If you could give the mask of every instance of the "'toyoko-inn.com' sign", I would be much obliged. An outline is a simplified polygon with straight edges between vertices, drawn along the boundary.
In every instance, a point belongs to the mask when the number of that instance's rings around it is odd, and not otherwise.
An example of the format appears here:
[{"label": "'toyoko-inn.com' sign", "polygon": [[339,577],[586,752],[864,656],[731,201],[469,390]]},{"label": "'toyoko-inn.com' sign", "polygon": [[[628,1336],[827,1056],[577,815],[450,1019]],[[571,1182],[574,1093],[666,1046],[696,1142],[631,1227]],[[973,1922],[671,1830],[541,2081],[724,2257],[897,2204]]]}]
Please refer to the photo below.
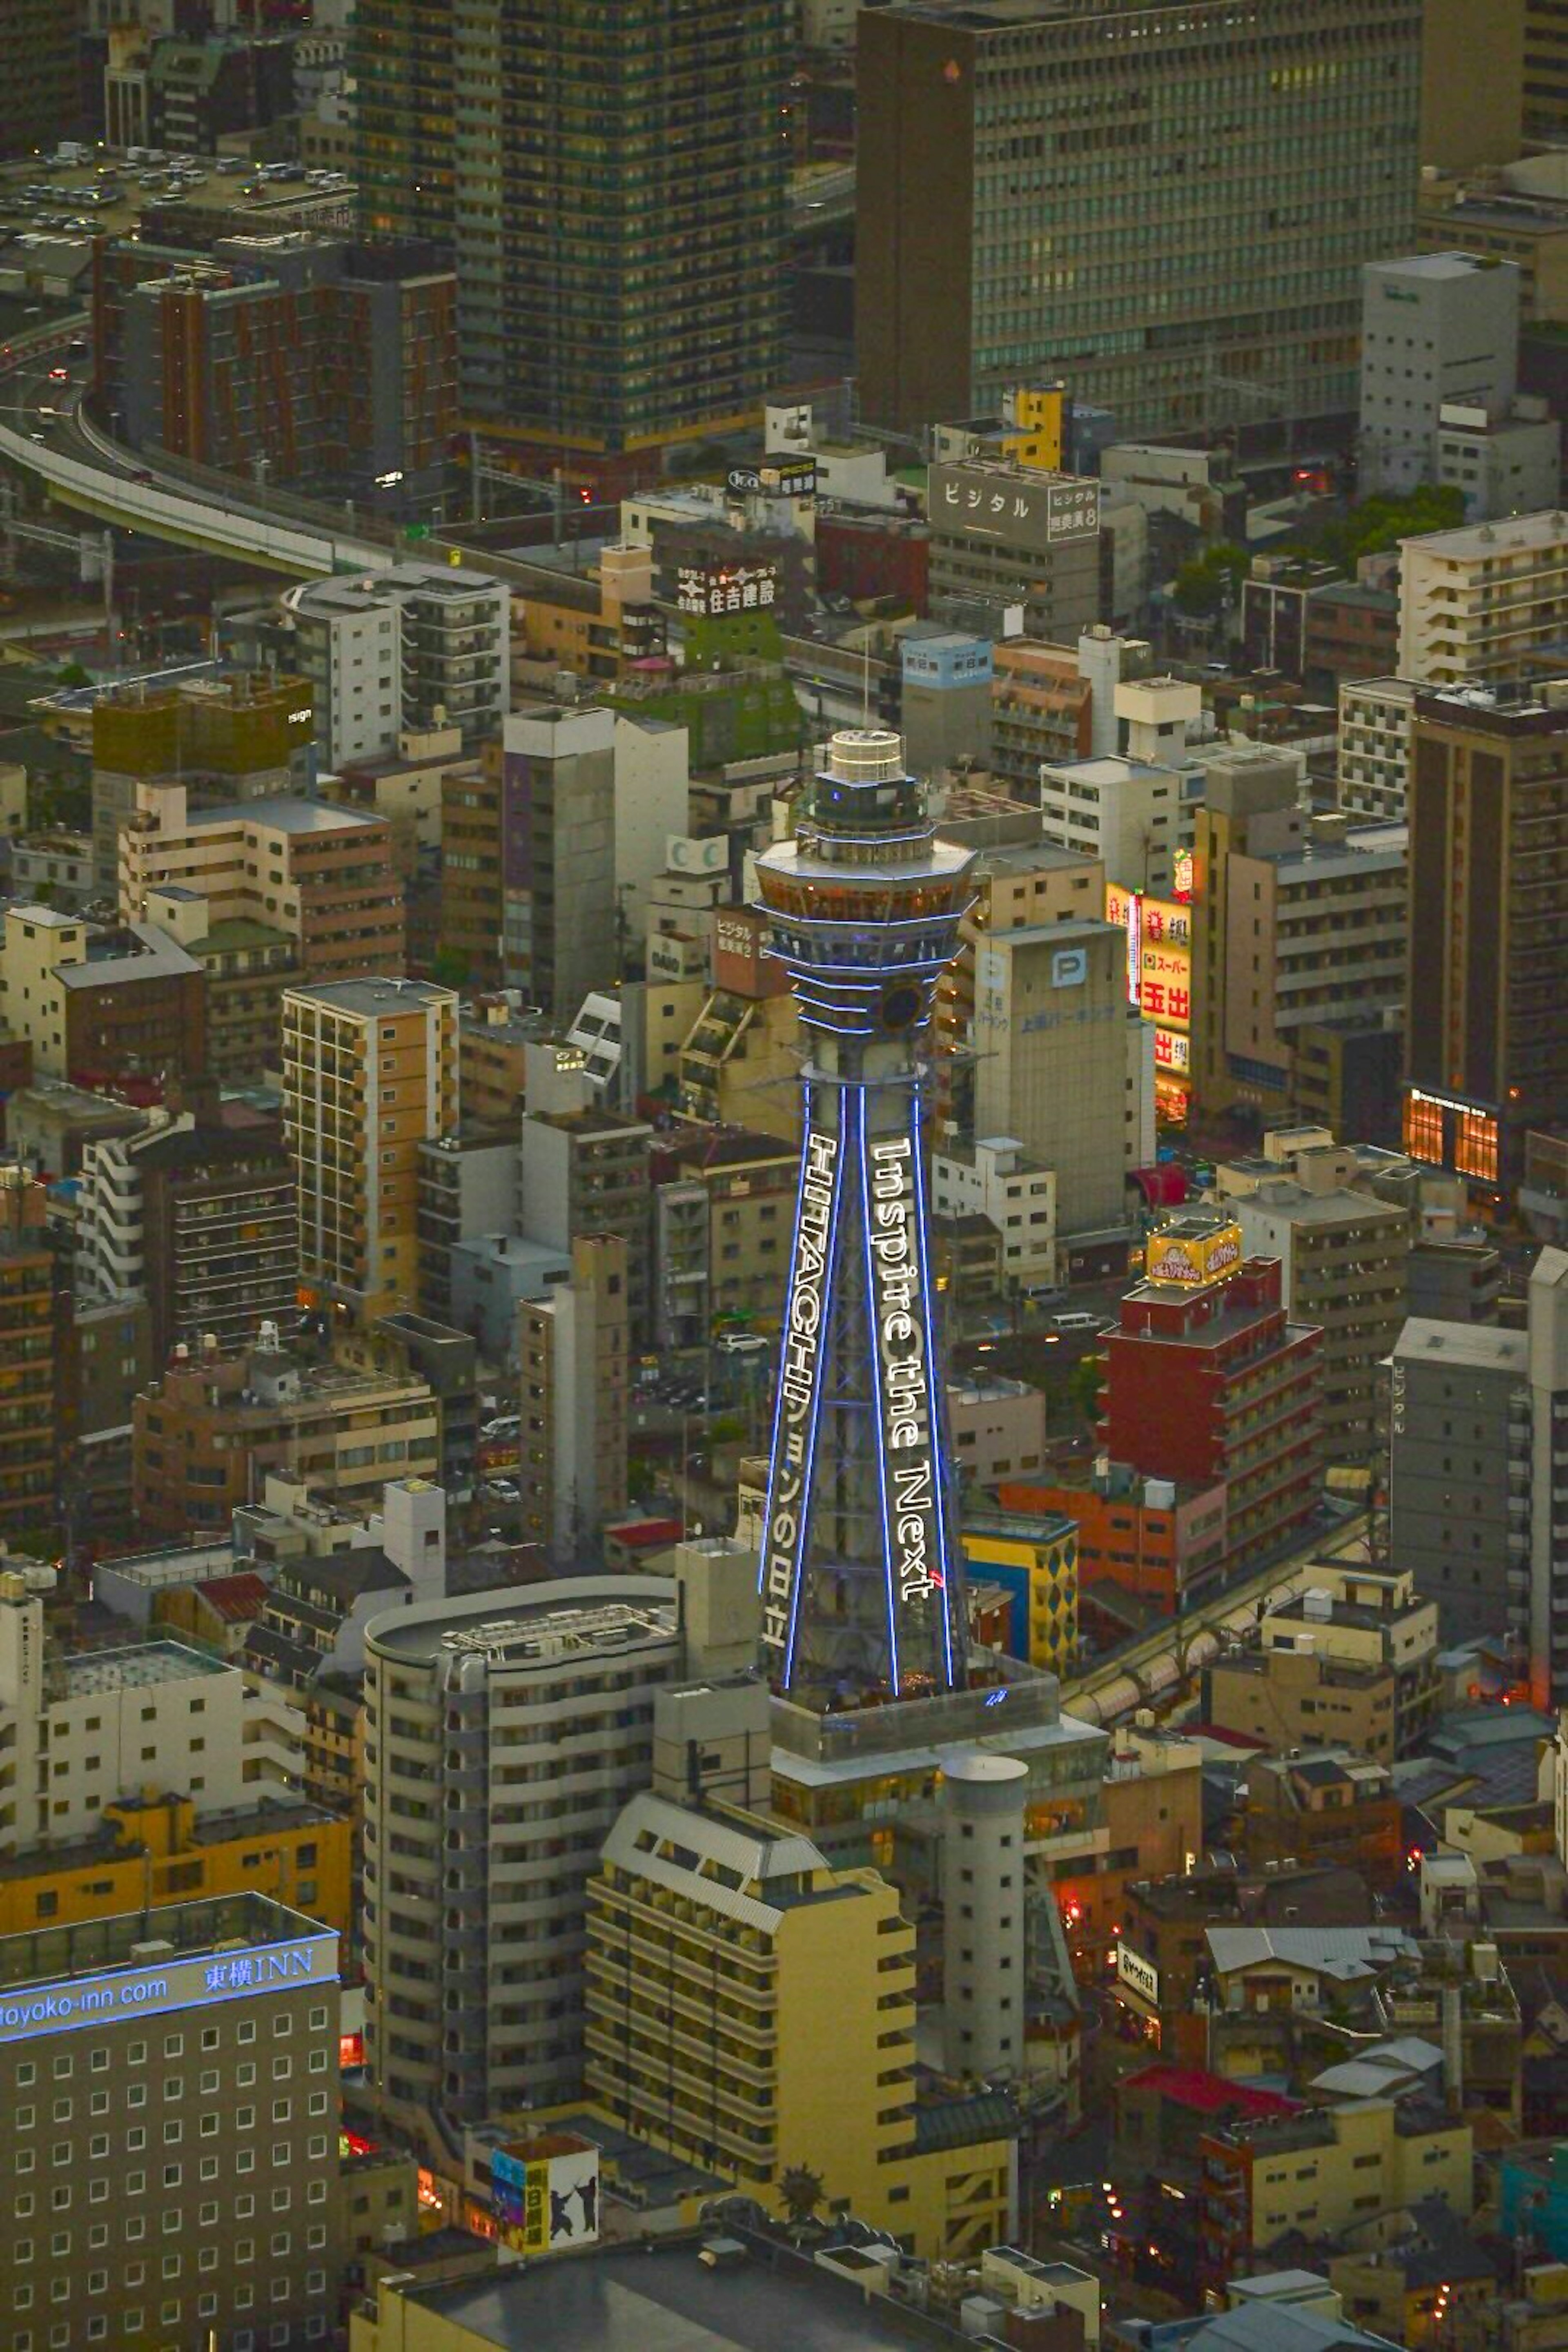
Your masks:
[{"label": "'toyoko-inn.com' sign", "polygon": [[285,1943],[170,1958],[155,1963],[0,1990],[0,2045],[178,2011],[194,2010],[313,1983],[336,1987],[336,1937],[328,1933]]}]

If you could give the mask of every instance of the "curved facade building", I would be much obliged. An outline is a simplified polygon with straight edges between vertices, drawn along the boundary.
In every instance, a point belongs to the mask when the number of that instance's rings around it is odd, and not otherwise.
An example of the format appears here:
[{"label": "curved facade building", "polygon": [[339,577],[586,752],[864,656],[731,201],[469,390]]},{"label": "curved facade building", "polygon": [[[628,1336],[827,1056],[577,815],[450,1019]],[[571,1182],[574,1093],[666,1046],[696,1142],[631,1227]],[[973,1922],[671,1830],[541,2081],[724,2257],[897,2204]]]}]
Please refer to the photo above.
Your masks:
[{"label": "curved facade building", "polygon": [[929,1066],[924,1052],[936,981],[953,955],[969,893],[973,852],[936,841],[921,783],[906,771],[900,737],[868,728],[839,731],[798,804],[795,837],[758,858],[761,899],[796,993],[806,1047],[801,1176],[783,1339],[761,1574],[764,1649],[774,1686],[801,1703],[826,1709],[961,1688],[965,1683],[965,1627],[952,1463],[946,1437],[930,1246],[922,1101]]}]

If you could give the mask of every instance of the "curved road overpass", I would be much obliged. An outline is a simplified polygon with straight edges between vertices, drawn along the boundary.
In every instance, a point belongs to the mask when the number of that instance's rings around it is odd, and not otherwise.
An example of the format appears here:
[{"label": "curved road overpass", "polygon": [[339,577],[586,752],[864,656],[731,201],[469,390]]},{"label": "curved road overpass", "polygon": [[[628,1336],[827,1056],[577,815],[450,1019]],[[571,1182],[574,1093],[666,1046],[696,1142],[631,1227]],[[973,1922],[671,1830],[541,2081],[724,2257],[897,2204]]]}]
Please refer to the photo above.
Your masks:
[{"label": "curved road overpass", "polygon": [[[42,482],[54,499],[100,520],[208,553],[245,559],[296,578],[390,568],[400,559],[395,541],[360,537],[347,522],[341,529],[279,511],[237,484],[221,490],[191,484],[122,449],[82,415],[80,384],[55,385],[49,382],[49,368],[65,363],[71,340],[84,332],[88,321],[80,318],[55,323],[30,339],[16,341],[0,361],[0,460]],[[40,418],[39,404],[58,409],[53,418]]]}]

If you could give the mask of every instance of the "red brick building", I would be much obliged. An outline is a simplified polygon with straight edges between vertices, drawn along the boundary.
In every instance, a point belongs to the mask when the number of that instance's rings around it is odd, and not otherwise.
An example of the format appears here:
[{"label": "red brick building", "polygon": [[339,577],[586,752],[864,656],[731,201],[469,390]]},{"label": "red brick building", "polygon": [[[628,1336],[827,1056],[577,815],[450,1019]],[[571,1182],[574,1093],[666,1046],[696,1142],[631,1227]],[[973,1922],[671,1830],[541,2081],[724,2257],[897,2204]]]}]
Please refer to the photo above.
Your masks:
[{"label": "red brick building", "polygon": [[1282,1270],[1277,1259],[1248,1259],[1227,1279],[1142,1282],[1121,1303],[1119,1329],[1108,1336],[1099,1436],[1101,1450],[1147,1477],[1226,1488],[1226,1543],[1220,1565],[1227,1572],[1249,1562],[1306,1526],[1319,1498],[1321,1470],[1320,1330],[1289,1322],[1282,1301]]}]

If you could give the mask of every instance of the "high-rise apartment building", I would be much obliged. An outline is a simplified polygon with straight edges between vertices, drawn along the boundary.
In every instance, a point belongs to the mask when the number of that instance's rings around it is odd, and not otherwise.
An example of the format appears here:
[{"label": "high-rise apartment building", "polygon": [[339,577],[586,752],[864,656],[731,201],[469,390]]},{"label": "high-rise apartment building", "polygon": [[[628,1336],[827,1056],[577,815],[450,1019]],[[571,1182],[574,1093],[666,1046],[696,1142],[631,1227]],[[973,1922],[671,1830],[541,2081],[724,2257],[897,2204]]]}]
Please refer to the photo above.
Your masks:
[{"label": "high-rise apartment building", "polygon": [[607,473],[627,485],[657,467],[659,446],[749,423],[777,372],[782,350],[789,13],[783,0],[627,0],[608,16],[533,1],[501,13],[446,1],[412,10],[404,0],[365,0],[356,15],[352,53],[359,96],[357,175],[364,229],[434,239],[456,258],[464,400],[471,418],[585,482]]},{"label": "high-rise apartment building", "polygon": [[1378,1374],[1403,1322],[1410,1233],[1406,1212],[1334,1181],[1317,1182],[1308,1162],[1295,1175],[1268,1180],[1226,1205],[1241,1226],[1243,1249],[1248,1257],[1278,1259],[1281,1268],[1284,1302],[1293,1321],[1321,1329],[1321,1422],[1325,1458],[1333,1462],[1368,1462],[1378,1445]]},{"label": "high-rise apartment building", "polygon": [[650,1181],[649,1151],[654,1134],[650,1124],[602,1106],[602,1093],[590,1080],[581,1049],[542,1045],[526,1047],[527,1107],[520,1129],[520,1200],[522,1228],[529,1239],[567,1255],[585,1236],[616,1235],[626,1242],[629,1314],[634,1344],[645,1345],[651,1315]]},{"label": "high-rise apartment building", "polygon": [[1532,1698],[1544,1709],[1568,1705],[1568,1253],[1548,1246],[1530,1276],[1524,1332],[1411,1318],[1392,1353],[1390,1379],[1390,1520],[1394,1556],[1410,1567],[1424,1595],[1436,1601],[1443,1641],[1504,1641],[1521,1664],[1527,1654]]},{"label": "high-rise apartment building", "polygon": [[106,1300],[140,1293],[148,1302],[152,1360],[161,1366],[175,1343],[193,1347],[209,1332],[226,1349],[254,1344],[264,1320],[284,1326],[293,1318],[299,1279],[299,1240],[293,1170],[275,1129],[228,1129],[183,1113],[173,1123],[162,1118],[139,1134],[86,1147],[76,1229],[75,1277],[79,1294]]},{"label": "high-rise apartment building", "polygon": [[364,1321],[397,1305],[414,1306],[418,1297],[417,1200],[420,1146],[426,1139],[458,1130],[458,999],[453,992],[427,982],[390,979],[349,981],[287,992],[283,1003],[284,1132],[294,1160],[298,1195],[300,1276],[314,1297],[343,1305]]},{"label": "high-rise apartment building", "polygon": [[510,592],[493,575],[473,567],[405,563],[362,578],[322,581],[288,591],[283,603],[292,624],[300,668],[309,684],[316,731],[331,766],[393,756],[403,734],[456,728],[470,748],[497,728],[510,703]]},{"label": "high-rise apartment building", "polygon": [[[1264,28],[1221,0],[1163,6],[1142,0],[900,0],[858,20],[858,249],[878,261],[858,279],[858,361],[865,415],[909,430],[986,411],[1020,380],[1068,376],[1077,399],[1111,408],[1123,436],[1270,415],[1310,417],[1354,409],[1362,263],[1414,247],[1423,10],[1419,0],[1305,0]],[[1325,155],[1334,157],[1331,198],[1321,177]]]},{"label": "high-rise apartment building", "polygon": [[0,1538],[34,1533],[51,1525],[57,1514],[57,1392],[54,1286],[55,1261],[47,1231],[47,1189],[15,1164],[0,1167],[0,1391],[6,1407],[0,1422]]},{"label": "high-rise apartment building", "polygon": [[565,1565],[595,1549],[603,1526],[626,1509],[628,1292],[626,1242],[617,1235],[596,1235],[574,1240],[570,1281],[557,1284],[542,1300],[524,1300],[519,1310],[520,1484],[522,1538],[544,1545],[553,1561]]},{"label": "high-rise apartment building", "polygon": [[1205,790],[1194,824],[1192,993],[1192,1070],[1195,1099],[1208,1112],[1247,1102],[1263,1113],[1299,1112],[1348,1139],[1383,1140],[1397,1073],[1406,928],[1406,835],[1402,824],[1350,825],[1342,812],[1314,819],[1302,804],[1300,762],[1289,753],[1247,745],[1209,754],[1205,761]]},{"label": "high-rise apartment building", "polygon": [[1401,542],[1399,676],[1424,686],[1515,680],[1549,672],[1562,639],[1562,606],[1568,594],[1568,513],[1554,509],[1429,534]]},{"label": "high-rise apartment building", "polygon": [[1448,1646],[1471,1640],[1509,1641],[1522,1654],[1529,1628],[1531,1426],[1527,1336],[1521,1332],[1413,1317],[1406,1321],[1390,1354],[1390,1539],[1393,1557],[1412,1572],[1420,1593],[1438,1608],[1441,1637]]},{"label": "high-rise apartment building", "polygon": [[367,1984],[366,2063],[373,2084],[391,2102],[473,2119],[581,2094],[583,2062],[583,1961],[585,1891],[602,1843],[624,1805],[652,1779],[654,1691],[686,1671],[674,1587],[659,1579],[601,1577],[415,1605],[372,1622],[366,1634],[364,1949]]},{"label": "high-rise apartment building", "polygon": [[[634,1797],[612,1828],[586,1892],[585,2074],[590,2095],[624,2130],[764,2198],[796,2164],[820,2171],[826,2194],[931,2257],[973,2255],[1008,2221],[1011,2153],[991,2118],[974,2111],[966,2140],[942,2143],[922,2126],[916,2089],[914,1941],[895,1887],[873,1869],[835,1866],[807,1836],[766,1818],[767,1696],[753,1683],[657,1693],[654,1788]],[[1006,1855],[974,1851],[974,1826],[949,1831],[953,1881],[980,1882],[964,1911],[966,1973],[984,1986],[991,2076],[1013,2070],[995,2044],[1021,2048],[1023,1912]],[[993,1965],[983,1940],[991,1910],[1000,1910],[1018,1945],[1011,1978]],[[1024,1782],[1026,1767],[1008,1758],[975,1757],[945,1750],[950,1774],[978,1768]],[[1006,1841],[1016,1857],[1022,1845],[1021,1806]],[[950,2009],[960,1992],[956,1966],[943,1985]],[[954,2072],[984,2071],[972,2046]],[[825,2005],[833,2011],[833,2032],[819,2030]]]},{"label": "high-rise apartment building", "polygon": [[[1306,1527],[1321,1492],[1321,1332],[1289,1320],[1278,1261],[1241,1259],[1238,1232],[1215,1234],[1206,1217],[1186,1231],[1178,1223],[1163,1228],[1149,1251],[1151,1276],[1122,1298],[1118,1329],[1109,1335],[1100,1425],[1101,1448],[1114,1459],[1156,1479],[1226,1488],[1224,1569],[1235,1570]],[[1208,1269],[1227,1262],[1237,1269],[1227,1277]]]},{"label": "high-rise apartment building", "polygon": [[1405,1149],[1415,1158],[1458,1172],[1496,1201],[1507,1200],[1522,1178],[1527,1130],[1550,1126],[1568,1100],[1568,929],[1563,908],[1564,860],[1568,854],[1568,688],[1554,683],[1538,692],[1531,688],[1418,692],[1415,698],[1409,797],[1410,918],[1405,1033]]},{"label": "high-rise apartment building", "polygon": [[338,2168],[340,1992],[336,1933],[256,1892],[18,1934],[0,1940],[5,2021],[0,2027],[0,2098],[9,2121],[7,2228],[0,2237],[0,2294],[13,2345],[302,2345],[328,2342],[342,2275]]}]

